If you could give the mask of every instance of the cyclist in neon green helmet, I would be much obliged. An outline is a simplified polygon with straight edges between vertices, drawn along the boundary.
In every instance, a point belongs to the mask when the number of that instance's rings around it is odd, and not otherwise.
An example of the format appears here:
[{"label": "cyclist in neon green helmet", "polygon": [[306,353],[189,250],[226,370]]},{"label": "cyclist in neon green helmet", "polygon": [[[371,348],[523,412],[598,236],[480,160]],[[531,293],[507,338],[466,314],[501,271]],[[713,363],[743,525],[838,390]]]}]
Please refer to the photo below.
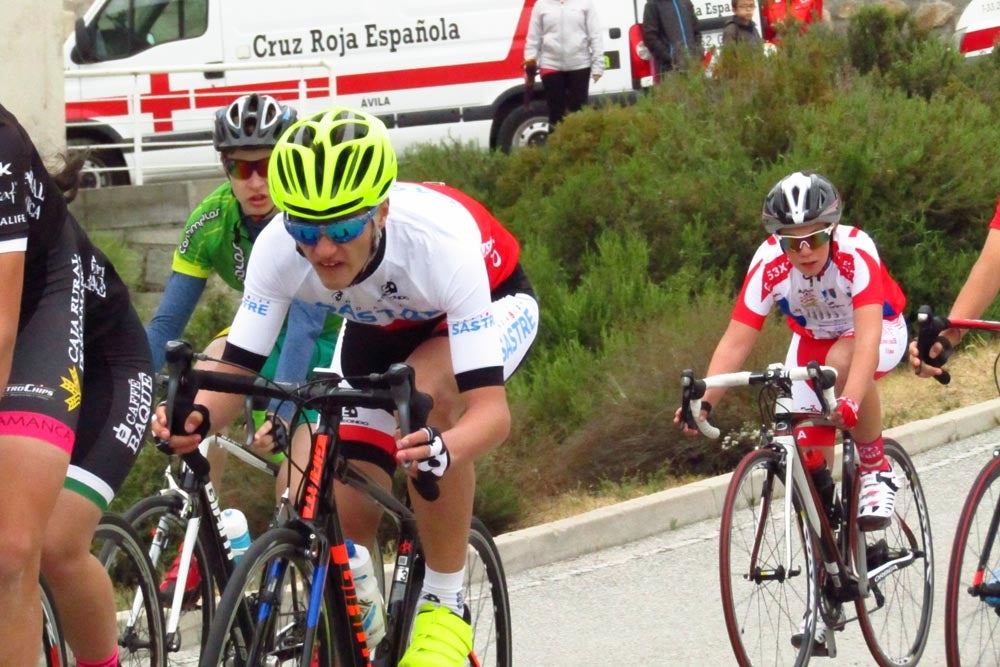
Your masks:
[{"label": "cyclist in neon green helmet", "polygon": [[[165,342],[181,337],[212,275],[216,275],[232,289],[242,291],[251,251],[260,233],[279,213],[270,197],[267,180],[267,166],[279,137],[298,118],[295,110],[270,96],[253,93],[239,97],[216,112],[213,127],[213,142],[228,178],[196,207],[188,219],[173,257],[172,270],[158,309],[146,328],[156,369],[163,367]],[[282,381],[302,381],[312,367],[329,365],[341,318],[301,302],[296,302],[289,312],[286,324],[271,351],[264,372],[267,377]],[[226,450],[217,447],[205,452],[211,464],[211,478],[217,492],[221,492]],[[161,589],[166,600],[171,598],[179,564],[175,561],[164,577]],[[222,330],[204,351],[209,357],[218,358],[224,349],[227,331]],[[200,590],[197,569],[193,568],[187,579],[187,590],[193,597]],[[289,406],[274,404],[269,408],[287,422],[291,416]],[[263,428],[267,423],[262,412],[257,417],[255,428]]]},{"label": "cyclist in neon green helmet", "polygon": [[[357,463],[373,479],[389,489],[397,465],[402,464],[411,483],[411,495],[427,565],[412,642],[400,664],[404,667],[464,667],[473,639],[462,594],[466,550],[475,485],[474,461],[506,439],[511,424],[504,384],[521,362],[537,334],[538,308],[531,285],[519,262],[519,243],[478,201],[441,183],[397,183],[397,161],[384,124],[372,115],[339,106],[296,122],[283,134],[272,154],[268,177],[272,198],[282,213],[282,227],[271,225],[263,232],[249,267],[243,303],[233,322],[223,359],[251,369],[257,369],[278,331],[287,306],[294,298],[320,304],[344,319],[331,368],[347,378],[385,371],[392,363],[405,362],[415,368],[417,388],[432,395],[434,404],[428,427],[397,440],[395,416],[383,410],[362,409],[344,415],[340,427],[343,454]],[[381,511],[340,486],[335,490],[345,536],[361,544],[373,544]],[[186,435],[171,435],[162,408],[152,430],[182,453],[197,445],[204,415],[193,411],[186,421]],[[207,410],[209,423],[225,421],[240,410],[239,396],[199,392],[195,401]],[[304,467],[309,433],[300,428],[293,438],[292,458]],[[418,495],[414,480],[435,480],[441,495],[432,502]]]}]

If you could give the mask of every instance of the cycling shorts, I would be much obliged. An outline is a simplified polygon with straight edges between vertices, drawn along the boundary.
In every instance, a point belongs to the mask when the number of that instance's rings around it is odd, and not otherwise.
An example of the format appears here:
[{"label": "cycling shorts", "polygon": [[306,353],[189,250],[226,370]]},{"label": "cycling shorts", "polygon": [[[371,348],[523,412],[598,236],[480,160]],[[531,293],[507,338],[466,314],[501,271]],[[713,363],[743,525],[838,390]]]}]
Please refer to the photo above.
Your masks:
[{"label": "cycling shorts", "polygon": [[[335,372],[348,377],[384,372],[394,363],[405,362],[419,345],[430,338],[448,335],[445,320],[443,316],[417,325],[396,329],[389,329],[346,320],[338,338],[332,366]],[[511,275],[492,292],[493,312],[504,353],[504,380],[508,379],[520,365],[537,334],[538,322],[538,307],[532,287],[519,265]],[[345,458],[376,463],[392,476],[396,467],[394,434],[398,426],[393,415],[383,410],[359,408],[344,411],[339,432]]]},{"label": "cycling shorts", "polygon": [[66,240],[50,253],[46,283],[40,289],[32,307],[22,312],[9,382],[0,403],[0,436],[27,436],[49,443],[71,454],[65,487],[93,501],[102,511],[106,509],[134,463],[149,423],[153,392],[152,359],[143,325],[127,300],[127,294],[114,269],[99,256],[77,252],[70,228],[66,225]]},{"label": "cycling shorts", "polygon": [[[874,378],[878,379],[895,368],[903,358],[907,348],[907,326],[902,314],[890,319],[883,320],[882,334],[879,349],[879,358]],[[786,366],[803,366],[811,360],[824,364],[829,350],[840,338],[815,339],[802,336],[798,333],[794,333],[785,361]],[[797,381],[792,383],[792,401],[794,411],[819,412],[820,408],[815,394],[806,381]],[[854,332],[850,331],[840,337],[854,337]]]}]

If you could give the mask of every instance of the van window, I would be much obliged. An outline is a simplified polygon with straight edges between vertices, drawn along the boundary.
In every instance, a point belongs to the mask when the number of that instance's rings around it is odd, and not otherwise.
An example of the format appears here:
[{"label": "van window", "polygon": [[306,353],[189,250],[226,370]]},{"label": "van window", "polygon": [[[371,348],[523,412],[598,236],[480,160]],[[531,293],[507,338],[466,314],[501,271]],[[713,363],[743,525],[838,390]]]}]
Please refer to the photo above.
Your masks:
[{"label": "van window", "polygon": [[104,61],[126,58],[159,44],[197,37],[206,33],[208,17],[208,0],[110,0],[102,9],[95,19],[93,27],[97,60]]}]

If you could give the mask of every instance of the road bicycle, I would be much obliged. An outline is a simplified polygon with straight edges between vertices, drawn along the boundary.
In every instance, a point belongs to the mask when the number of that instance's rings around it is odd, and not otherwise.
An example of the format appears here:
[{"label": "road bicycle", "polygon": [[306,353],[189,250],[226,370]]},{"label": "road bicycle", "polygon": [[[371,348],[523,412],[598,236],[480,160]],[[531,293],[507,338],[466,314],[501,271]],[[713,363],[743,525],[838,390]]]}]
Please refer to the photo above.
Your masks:
[{"label": "road bicycle", "polygon": [[[840,480],[826,500],[817,490],[813,474],[807,473],[796,440],[796,426],[808,422],[833,428],[825,419],[834,405],[835,369],[812,363],[798,368],[775,363],[763,371],[728,373],[697,379],[690,370],[682,373],[682,414],[688,425],[715,439],[720,431],[708,422],[692,418],[701,413],[701,399],[708,388],[759,386],[758,404],[761,414],[758,444],[740,462],[733,473],[723,504],[719,554],[721,593],[728,636],[739,665],[806,665],[814,655],[837,656],[836,636],[849,622],[858,621],[870,653],[878,665],[915,665],[921,657],[929,635],[933,596],[933,558],[930,523],[924,493],[911,460],[899,443],[885,438],[885,455],[900,482],[893,519],[885,530],[861,532],[856,521],[860,477],[854,442],[848,432],[841,432],[842,448]],[[790,389],[793,381],[808,381],[817,394],[823,414],[793,412]],[[820,620],[825,625],[825,642],[817,641],[824,633],[817,631]],[[853,602],[855,615],[847,608]]]},{"label": "road bicycle", "polygon": [[[108,572],[113,584],[117,613],[119,657],[120,664],[126,666],[166,667],[166,656],[162,614],[156,601],[157,581],[148,558],[134,530],[123,518],[113,514],[104,514],[95,529],[91,550]],[[70,663],[54,596],[42,577],[40,583],[43,619],[40,665],[48,667],[64,667]]]},{"label": "road bicycle", "polygon": [[[218,497],[209,479],[209,465],[202,452],[197,450],[182,457],[170,456],[164,473],[165,487],[156,494],[138,501],[122,515],[144,539],[150,560],[160,582],[171,564],[178,563],[177,577],[172,595],[162,595],[168,664],[188,663],[190,651],[200,652],[207,637],[218,595],[225,587],[235,568],[234,554],[223,524]],[[248,428],[247,441],[242,444],[221,434],[215,434],[206,439],[206,447],[219,446],[253,468],[272,477],[277,474],[278,464],[255,454],[249,448],[253,438],[252,429]],[[251,401],[246,401],[247,424],[253,424]],[[189,578],[196,580],[189,591]],[[160,447],[166,454],[172,454],[168,448]]]},{"label": "road bicycle", "polygon": [[[991,457],[979,472],[967,495],[957,524],[948,568],[945,607],[945,644],[947,664],[951,667],[1000,664],[1000,520],[1000,446],[995,446]],[[929,358],[929,353],[943,330],[951,328],[985,331],[1000,331],[1000,322],[984,320],[956,319],[935,316],[930,306],[921,306],[917,315],[918,351],[922,362],[937,366],[943,362]],[[950,376],[945,370],[937,379],[944,384],[950,383]],[[997,378],[996,364],[993,376]]]},{"label": "road bicycle", "polygon": [[[191,347],[175,340],[166,347],[170,377],[167,392],[167,412],[175,431],[189,412],[198,388],[292,402],[298,409],[316,409],[319,415],[300,492],[279,524],[255,539],[241,560],[220,599],[201,658],[201,665],[318,665],[322,667],[380,667],[398,664],[407,646],[426,566],[414,515],[405,496],[402,500],[379,486],[341,455],[337,432],[343,410],[363,407],[395,411],[402,434],[424,424],[431,407],[430,397],[415,390],[412,367],[395,363],[387,372],[346,379],[325,370],[315,371],[316,380],[300,383],[278,383],[264,378],[193,369]],[[386,634],[378,645],[369,649],[336,506],[331,492],[335,480],[348,485],[380,505],[396,530],[393,573],[386,596]],[[470,525],[464,583],[466,617],[473,629],[473,648],[467,664],[510,667],[512,656],[510,604],[500,555],[486,527],[476,518]],[[436,498],[437,485],[423,481],[414,486],[428,499]]]}]

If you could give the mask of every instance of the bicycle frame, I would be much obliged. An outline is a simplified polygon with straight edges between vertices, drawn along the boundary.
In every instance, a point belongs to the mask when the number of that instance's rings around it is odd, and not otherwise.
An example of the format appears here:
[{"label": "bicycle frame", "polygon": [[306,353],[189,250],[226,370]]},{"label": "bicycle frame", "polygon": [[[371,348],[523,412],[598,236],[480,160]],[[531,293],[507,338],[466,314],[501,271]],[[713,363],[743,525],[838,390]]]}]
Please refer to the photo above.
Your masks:
[{"label": "bicycle frame", "polygon": [[[297,501],[287,506],[290,515],[281,527],[301,532],[309,546],[307,556],[315,563],[304,635],[299,655],[303,665],[310,663],[327,585],[337,592],[332,598],[332,619],[342,631],[344,655],[340,655],[338,665],[365,667],[372,664],[344,539],[335,503],[331,502],[334,480],[339,480],[370,496],[400,524],[401,537],[389,605],[398,611],[390,620],[391,650],[380,653],[378,664],[395,664],[406,640],[399,627],[408,621],[410,570],[421,563],[410,560],[418,551],[415,517],[409,507],[384,490],[340,456],[337,433],[344,407],[372,407],[396,411],[402,433],[409,433],[413,424],[423,424],[431,408],[431,398],[414,390],[412,368],[397,363],[386,373],[351,380],[387,384],[388,389],[338,387],[343,378],[336,374],[317,371],[318,382],[295,385],[257,381],[251,377],[192,369],[190,345],[174,342],[168,344],[166,358],[172,374],[167,387],[166,410],[172,420],[189,412],[197,389],[285,399],[297,391],[297,404],[319,410],[320,420],[311,439],[311,449]],[[284,574],[279,564],[266,574],[266,583],[260,590],[276,590]],[[217,523],[221,530],[221,515],[209,482],[205,484]],[[249,608],[243,604],[246,625],[240,628],[251,638],[254,624]],[[429,498],[436,497],[436,485],[416,485],[419,492]],[[257,618],[266,619],[270,601],[262,600]],[[258,664],[255,655],[246,656],[247,664]],[[196,470],[206,483],[208,475]]]}]

